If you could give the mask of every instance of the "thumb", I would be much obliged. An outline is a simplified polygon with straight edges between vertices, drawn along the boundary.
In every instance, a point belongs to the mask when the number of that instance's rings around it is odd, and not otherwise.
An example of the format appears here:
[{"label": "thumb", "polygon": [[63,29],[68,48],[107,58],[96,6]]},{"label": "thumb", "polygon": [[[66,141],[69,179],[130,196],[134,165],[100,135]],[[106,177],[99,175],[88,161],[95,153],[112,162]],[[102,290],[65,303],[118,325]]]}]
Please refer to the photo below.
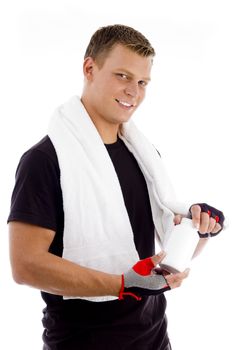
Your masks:
[{"label": "thumb", "polygon": [[151,259],[154,264],[154,266],[155,266],[161,262],[164,258],[166,255],[167,254],[163,251],[162,251],[156,255],[152,256]]}]

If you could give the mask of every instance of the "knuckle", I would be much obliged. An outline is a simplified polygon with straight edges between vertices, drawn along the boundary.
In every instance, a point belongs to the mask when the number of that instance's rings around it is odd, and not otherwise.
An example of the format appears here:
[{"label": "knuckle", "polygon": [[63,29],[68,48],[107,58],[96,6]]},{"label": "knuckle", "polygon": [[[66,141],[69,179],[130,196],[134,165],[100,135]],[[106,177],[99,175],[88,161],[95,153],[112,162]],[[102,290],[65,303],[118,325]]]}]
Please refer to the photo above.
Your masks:
[{"label": "knuckle", "polygon": [[209,223],[210,218],[208,214],[209,213],[203,212],[201,212],[201,219],[204,221],[208,221]]},{"label": "knuckle", "polygon": [[196,204],[192,206],[191,210],[197,212],[201,212],[201,207],[197,204]]}]

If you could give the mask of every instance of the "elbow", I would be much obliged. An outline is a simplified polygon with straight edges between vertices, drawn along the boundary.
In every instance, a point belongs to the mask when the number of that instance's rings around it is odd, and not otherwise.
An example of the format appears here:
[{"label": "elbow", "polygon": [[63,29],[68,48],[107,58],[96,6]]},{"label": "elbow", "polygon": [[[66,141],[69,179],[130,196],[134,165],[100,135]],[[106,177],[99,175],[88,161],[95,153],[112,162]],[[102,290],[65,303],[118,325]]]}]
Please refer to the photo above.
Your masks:
[{"label": "elbow", "polygon": [[18,275],[14,274],[12,274],[13,279],[16,284],[23,285],[25,284],[24,280]]},{"label": "elbow", "polygon": [[11,258],[11,271],[13,280],[18,284],[22,285],[27,284],[29,284],[30,276],[29,270],[28,267],[29,266],[28,262],[23,260],[22,258],[18,258],[16,259],[12,257]]},{"label": "elbow", "polygon": [[25,269],[21,268],[23,267],[17,266],[13,266],[13,264],[11,269],[12,273],[12,277],[15,283],[20,284],[18,285],[22,285],[27,284],[27,279],[26,274],[27,276]]}]

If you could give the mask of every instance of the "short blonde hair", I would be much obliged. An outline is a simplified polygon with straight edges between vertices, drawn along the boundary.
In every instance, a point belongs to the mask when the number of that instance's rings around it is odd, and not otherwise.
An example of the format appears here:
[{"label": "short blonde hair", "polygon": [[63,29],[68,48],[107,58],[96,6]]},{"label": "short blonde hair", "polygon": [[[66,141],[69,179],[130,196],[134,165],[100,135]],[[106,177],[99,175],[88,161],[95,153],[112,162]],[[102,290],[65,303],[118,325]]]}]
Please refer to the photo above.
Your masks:
[{"label": "short blonde hair", "polygon": [[98,62],[102,64],[107,56],[116,44],[120,44],[126,47],[140,55],[145,57],[150,56],[155,56],[155,51],[151,44],[145,36],[136,30],[128,26],[116,24],[99,28],[92,36],[88,45],[85,53],[84,58],[91,57]]}]

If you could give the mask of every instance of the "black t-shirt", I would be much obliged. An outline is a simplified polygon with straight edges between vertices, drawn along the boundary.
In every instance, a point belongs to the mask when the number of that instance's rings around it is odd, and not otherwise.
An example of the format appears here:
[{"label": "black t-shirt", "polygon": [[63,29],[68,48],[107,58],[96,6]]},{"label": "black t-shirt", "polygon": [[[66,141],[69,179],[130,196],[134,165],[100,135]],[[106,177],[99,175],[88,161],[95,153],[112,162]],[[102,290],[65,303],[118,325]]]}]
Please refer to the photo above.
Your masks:
[{"label": "black t-shirt", "polygon": [[[75,349],[88,350],[94,349],[129,350],[165,350],[168,343],[167,330],[167,324],[165,315],[166,301],[163,294],[156,296],[143,297],[141,301],[137,301],[130,297],[122,301],[117,300],[106,302],[94,302],[78,299],[63,300],[61,296],[41,292],[42,297],[46,304],[42,321],[45,329],[43,335],[43,339],[48,349],[58,349],[71,350]],[[46,136],[22,156],[16,172],[16,181],[12,196],[11,209],[8,221],[22,221],[56,231],[54,239],[50,247],[49,252],[62,257],[64,218],[62,192],[60,184],[60,170],[55,150],[48,136]],[[154,227],[146,182],[140,169],[134,157],[119,137],[116,143],[105,145],[116,171],[122,191],[126,207],[134,235],[135,246],[141,259],[154,254]]]}]

